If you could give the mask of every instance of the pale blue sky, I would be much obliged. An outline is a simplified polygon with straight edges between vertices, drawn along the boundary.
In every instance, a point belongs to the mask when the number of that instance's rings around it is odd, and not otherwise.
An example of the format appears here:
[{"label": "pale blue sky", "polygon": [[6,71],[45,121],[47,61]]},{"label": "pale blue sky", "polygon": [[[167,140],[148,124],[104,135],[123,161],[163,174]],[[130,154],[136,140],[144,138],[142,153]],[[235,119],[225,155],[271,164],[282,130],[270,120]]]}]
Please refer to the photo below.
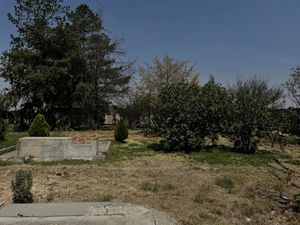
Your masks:
[{"label": "pale blue sky", "polygon": [[[300,63],[300,21],[299,17],[300,9],[300,0],[181,0],[69,0],[65,0],[65,3],[74,7],[81,3],[86,3],[96,10],[102,9],[103,14],[104,26],[113,36],[124,39],[124,46],[130,59],[136,59],[138,65],[148,62],[155,56],[163,56],[167,54],[173,57],[189,60],[192,64],[196,63],[196,69],[201,75],[201,80],[205,81],[211,72],[219,82],[227,84],[235,80],[236,76],[247,76],[257,73],[262,75],[274,84],[279,84],[288,79],[290,69]],[[0,52],[9,48],[10,34],[15,31],[5,15],[13,9],[14,0],[0,0]],[[0,85],[3,88],[3,81]]]}]

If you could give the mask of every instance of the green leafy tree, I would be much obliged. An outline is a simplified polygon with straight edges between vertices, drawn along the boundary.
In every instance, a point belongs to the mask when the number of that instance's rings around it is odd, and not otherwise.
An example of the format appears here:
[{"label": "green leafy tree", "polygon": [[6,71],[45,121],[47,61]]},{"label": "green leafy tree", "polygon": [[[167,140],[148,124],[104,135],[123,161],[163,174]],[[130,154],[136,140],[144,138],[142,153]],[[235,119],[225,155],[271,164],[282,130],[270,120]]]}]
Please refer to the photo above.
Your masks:
[{"label": "green leafy tree", "polygon": [[205,107],[201,101],[201,89],[198,85],[180,82],[181,83],[172,83],[163,87],[159,93],[157,110],[154,116],[154,121],[164,138],[161,142],[162,148],[167,151],[179,151],[183,150],[188,152],[191,151],[200,150],[204,143],[204,139],[208,135],[207,124],[205,120],[207,115],[206,113]]},{"label": "green leafy tree", "polygon": [[213,145],[216,145],[220,134],[225,134],[228,128],[228,118],[230,111],[230,107],[232,100],[231,96],[226,88],[215,82],[215,80],[212,75],[209,80],[201,89],[201,93],[199,101],[205,106],[206,116],[205,121],[208,132],[208,136],[211,140]]},{"label": "green leafy tree", "polygon": [[281,107],[282,103],[283,92],[280,88],[274,87],[269,87],[265,80],[254,78],[255,79],[243,80],[237,80],[236,84],[230,90],[232,94],[233,98],[230,115],[230,125],[229,135],[234,142],[236,150],[243,153],[255,153],[260,138],[265,136],[272,127],[273,123],[272,118],[272,111]]},{"label": "green leafy tree", "polygon": [[31,192],[32,184],[32,173],[29,171],[25,171],[21,169],[22,170],[18,170],[16,173],[15,181],[12,181],[11,183],[11,187],[13,194],[13,202],[16,203],[32,203],[33,201],[33,197]]},{"label": "green leafy tree", "polygon": [[34,136],[43,137],[50,136],[50,127],[45,118],[42,114],[38,114],[34,119],[31,124],[29,128],[29,136]]},{"label": "green leafy tree", "polygon": [[116,127],[114,133],[115,140],[119,142],[122,142],[128,138],[128,129],[126,124],[123,118],[122,118],[117,122]]}]

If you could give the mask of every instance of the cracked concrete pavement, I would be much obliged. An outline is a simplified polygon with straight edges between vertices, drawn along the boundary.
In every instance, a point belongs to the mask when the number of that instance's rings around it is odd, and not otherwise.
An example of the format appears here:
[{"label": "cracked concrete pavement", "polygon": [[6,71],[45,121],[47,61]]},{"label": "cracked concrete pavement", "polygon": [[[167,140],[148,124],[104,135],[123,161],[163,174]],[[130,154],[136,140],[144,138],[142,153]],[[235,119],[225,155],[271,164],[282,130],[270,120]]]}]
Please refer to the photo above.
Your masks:
[{"label": "cracked concrete pavement", "polygon": [[19,225],[96,225],[171,225],[175,225],[177,224],[175,220],[163,212],[142,206],[125,203],[120,203],[101,202],[97,203],[64,203],[42,204],[14,204],[5,206],[5,205],[0,208],[0,225],[10,225],[14,224]]}]

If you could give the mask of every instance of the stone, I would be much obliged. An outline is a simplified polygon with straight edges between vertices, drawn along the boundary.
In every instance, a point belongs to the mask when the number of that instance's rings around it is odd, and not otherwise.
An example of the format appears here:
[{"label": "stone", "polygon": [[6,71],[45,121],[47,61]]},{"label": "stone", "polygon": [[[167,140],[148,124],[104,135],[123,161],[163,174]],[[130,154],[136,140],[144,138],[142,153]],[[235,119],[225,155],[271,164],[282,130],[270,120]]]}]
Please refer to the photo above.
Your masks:
[{"label": "stone", "polygon": [[104,202],[100,203],[74,203],[32,204],[13,204],[0,208],[0,225],[41,225],[43,224],[48,225],[100,225],[98,224],[105,225],[175,225],[177,224],[175,220],[163,212],[146,207],[125,203],[117,203]]}]

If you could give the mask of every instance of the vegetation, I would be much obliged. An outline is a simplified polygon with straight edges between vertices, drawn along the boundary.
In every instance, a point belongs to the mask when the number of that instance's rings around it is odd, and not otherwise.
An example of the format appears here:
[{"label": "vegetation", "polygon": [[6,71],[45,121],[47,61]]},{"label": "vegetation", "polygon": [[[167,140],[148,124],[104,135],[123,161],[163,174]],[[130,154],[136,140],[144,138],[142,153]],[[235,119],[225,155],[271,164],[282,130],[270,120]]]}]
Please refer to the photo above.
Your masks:
[{"label": "vegetation", "polygon": [[49,125],[45,119],[45,118],[42,114],[38,114],[34,119],[31,124],[29,128],[29,136],[30,136],[46,137],[50,135],[50,129]]},{"label": "vegetation", "polygon": [[256,78],[252,79],[246,80],[238,80],[235,85],[230,90],[233,96],[233,100],[231,113],[229,135],[232,139],[236,150],[243,153],[255,153],[257,149],[257,145],[260,138],[264,137],[268,131],[272,128],[272,111],[281,107],[281,102],[283,94],[283,91],[279,88],[274,87],[270,88],[266,81]]},{"label": "vegetation", "polygon": [[161,142],[162,148],[167,151],[179,151],[183,150],[187,151],[200,150],[204,143],[204,139],[208,134],[205,118],[206,114],[205,107],[202,103],[200,95],[201,95],[199,86],[195,84],[183,83],[174,83],[165,86],[160,90],[156,113],[154,119],[155,124],[161,134],[163,134],[164,138]]},{"label": "vegetation", "polygon": [[0,118],[0,141],[4,141],[6,136],[7,126],[7,122],[2,118]]},{"label": "vegetation", "polygon": [[103,27],[101,16],[93,11],[86,5],[80,5],[73,11],[60,0],[39,1],[33,0],[17,0],[14,9],[14,13],[9,13],[9,19],[17,30],[17,34],[12,35],[11,48],[3,53],[0,62],[0,74],[10,84],[9,95],[14,99],[12,106],[20,103],[20,122],[19,126],[23,129],[27,129],[26,121],[31,119],[37,111],[44,114],[52,127],[63,128],[78,128],[82,127],[95,128],[102,124],[109,105],[109,97],[124,94],[127,90],[127,85],[130,79],[130,63],[118,62],[115,57],[121,55],[118,42],[111,39]]},{"label": "vegetation", "polygon": [[300,105],[300,66],[296,66],[296,67],[292,69],[292,73],[290,74],[290,78],[289,80],[285,82],[284,86],[285,86],[287,90],[289,95],[293,101],[297,106],[298,108]]},{"label": "vegetation", "polygon": [[115,130],[114,135],[115,140],[119,142],[122,142],[128,138],[128,129],[126,124],[123,118],[122,118],[117,122]]},{"label": "vegetation", "polygon": [[11,187],[13,194],[13,202],[16,203],[32,203],[33,201],[33,197],[31,192],[32,184],[32,173],[29,171],[25,171],[21,169],[22,170],[18,170],[16,173],[15,181],[12,181],[11,186]]}]

